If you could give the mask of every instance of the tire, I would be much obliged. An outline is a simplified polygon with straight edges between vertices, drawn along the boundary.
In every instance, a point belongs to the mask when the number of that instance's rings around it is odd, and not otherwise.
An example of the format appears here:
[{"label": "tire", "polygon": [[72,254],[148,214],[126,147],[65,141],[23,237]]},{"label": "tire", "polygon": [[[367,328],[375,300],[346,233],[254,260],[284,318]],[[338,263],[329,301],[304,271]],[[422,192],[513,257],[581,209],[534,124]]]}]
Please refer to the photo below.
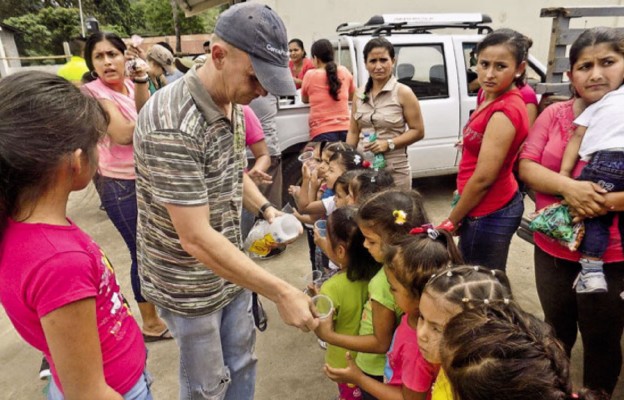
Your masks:
[{"label": "tire", "polygon": [[292,185],[300,185],[302,180],[301,171],[301,162],[297,158],[299,153],[291,153],[284,155],[282,162],[282,176],[283,180],[282,189],[282,200],[284,204],[290,203],[295,208],[295,202],[293,197],[288,192],[288,188]]}]

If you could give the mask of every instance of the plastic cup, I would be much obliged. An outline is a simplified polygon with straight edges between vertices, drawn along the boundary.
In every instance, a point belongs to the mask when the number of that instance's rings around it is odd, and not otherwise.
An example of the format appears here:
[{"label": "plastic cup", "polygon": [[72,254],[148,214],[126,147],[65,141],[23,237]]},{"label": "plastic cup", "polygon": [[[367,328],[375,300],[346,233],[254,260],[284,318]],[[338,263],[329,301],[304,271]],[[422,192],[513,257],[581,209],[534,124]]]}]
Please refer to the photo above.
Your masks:
[{"label": "plastic cup", "polygon": [[310,160],[314,159],[314,152],[312,151],[304,151],[298,158],[298,159],[301,163],[305,163]]},{"label": "plastic cup", "polygon": [[269,227],[269,231],[273,238],[278,243],[288,242],[295,239],[302,233],[303,229],[301,224],[293,214],[284,214],[275,218]]},{"label": "plastic cup", "polygon": [[329,317],[333,308],[333,302],[328,296],[320,294],[313,297],[312,300],[316,313],[316,315],[319,319],[323,319]]},{"label": "plastic cup", "polygon": [[314,225],[314,226],[318,231],[320,236],[322,237],[326,237],[327,231],[326,232],[327,227],[326,220],[317,220]]}]

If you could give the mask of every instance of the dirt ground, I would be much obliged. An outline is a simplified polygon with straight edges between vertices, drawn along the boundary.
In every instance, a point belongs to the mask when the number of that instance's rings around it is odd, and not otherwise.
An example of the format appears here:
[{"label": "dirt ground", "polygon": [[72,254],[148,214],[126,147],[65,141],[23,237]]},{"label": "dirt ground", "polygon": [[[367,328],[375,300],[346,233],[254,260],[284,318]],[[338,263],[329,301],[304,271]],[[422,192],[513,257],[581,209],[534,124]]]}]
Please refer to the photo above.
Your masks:
[{"label": "dirt ground", "polygon": [[[269,316],[269,329],[257,335],[256,353],[259,360],[255,399],[261,400],[327,400],[336,398],[337,391],[334,383],[325,378],[321,370],[324,354],[312,333],[304,333],[286,326],[280,321],[274,306],[265,299],[264,304]],[[46,382],[38,380],[38,370],[42,356],[26,344],[16,333],[5,314],[0,309],[0,399],[43,399]],[[91,185],[86,189],[71,196],[69,210],[70,217],[99,243],[112,261],[126,297],[132,299],[129,275],[129,255],[121,238],[99,206],[98,196]],[[509,257],[508,271],[516,299],[527,310],[542,316],[535,288],[532,255],[532,246],[514,236]],[[178,399],[178,353],[174,342],[169,341],[149,344],[148,368],[155,379],[153,390],[154,398],[171,400]],[[262,262],[263,267],[299,287],[303,287],[302,278],[309,267],[306,239],[301,238],[279,257]],[[414,186],[424,194],[427,200],[427,209],[433,221],[441,221],[449,211],[449,202],[454,185],[454,177],[420,179],[413,182]],[[573,374],[576,384],[580,383],[582,365],[580,358],[580,342],[573,353]],[[613,399],[624,399],[624,385],[620,382]],[[139,315],[136,305],[130,300],[135,316]]]}]

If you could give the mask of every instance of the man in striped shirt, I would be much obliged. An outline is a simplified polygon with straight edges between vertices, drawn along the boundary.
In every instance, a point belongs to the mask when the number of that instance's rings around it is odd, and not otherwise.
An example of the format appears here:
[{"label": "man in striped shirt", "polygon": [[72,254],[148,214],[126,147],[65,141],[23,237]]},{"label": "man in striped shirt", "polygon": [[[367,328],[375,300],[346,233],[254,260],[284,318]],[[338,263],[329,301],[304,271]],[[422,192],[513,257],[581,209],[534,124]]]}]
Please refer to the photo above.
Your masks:
[{"label": "man in striped shirt", "polygon": [[319,321],[312,316],[310,300],[302,292],[261,268],[241,252],[240,222],[242,206],[269,220],[280,214],[243,172],[245,164],[245,132],[241,104],[247,104],[256,97],[266,95],[267,91],[280,95],[294,94],[294,87],[287,65],[287,35],[281,19],[267,6],[257,3],[241,3],[230,8],[219,17],[211,44],[211,54],[204,66],[192,68],[183,78],[157,92],[143,108],[137,122],[134,139],[139,213],[137,235],[137,253],[144,297],[157,306],[180,348],[180,397],[186,399],[253,399],[256,361],[253,355],[255,339],[250,289],[274,301],[284,321],[305,331],[315,329]]}]

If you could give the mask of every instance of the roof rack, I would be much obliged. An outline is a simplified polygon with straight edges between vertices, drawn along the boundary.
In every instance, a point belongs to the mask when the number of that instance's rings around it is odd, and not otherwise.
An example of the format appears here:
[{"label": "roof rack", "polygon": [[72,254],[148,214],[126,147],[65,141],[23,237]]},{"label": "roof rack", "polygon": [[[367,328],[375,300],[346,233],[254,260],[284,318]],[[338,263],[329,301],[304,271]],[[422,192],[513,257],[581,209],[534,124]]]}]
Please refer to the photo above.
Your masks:
[{"label": "roof rack", "polygon": [[377,36],[381,35],[431,33],[430,30],[451,28],[460,29],[475,29],[480,34],[492,32],[492,27],[483,24],[491,23],[492,19],[488,15],[473,13],[458,14],[440,13],[431,13],[429,14],[388,14],[376,15],[371,18],[364,24],[351,22],[340,24],[336,29],[337,34],[350,36],[367,35]]}]

